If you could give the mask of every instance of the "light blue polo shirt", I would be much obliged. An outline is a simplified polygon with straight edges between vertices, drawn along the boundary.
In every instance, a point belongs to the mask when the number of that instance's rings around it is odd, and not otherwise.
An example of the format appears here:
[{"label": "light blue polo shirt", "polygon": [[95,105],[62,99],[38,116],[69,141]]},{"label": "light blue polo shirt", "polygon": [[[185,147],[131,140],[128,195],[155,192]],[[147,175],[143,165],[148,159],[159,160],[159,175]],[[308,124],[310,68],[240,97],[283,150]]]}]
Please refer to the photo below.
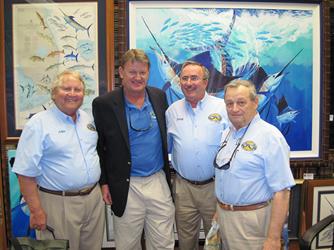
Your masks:
[{"label": "light blue polo shirt", "polygon": [[161,135],[157,119],[154,111],[148,97],[147,92],[145,95],[145,100],[143,106],[139,109],[125,98],[126,115],[127,119],[131,157],[131,176],[149,176],[157,172],[162,169],[164,164],[163,157]]},{"label": "light blue polo shirt", "polygon": [[217,160],[222,164],[228,162],[237,145],[238,140],[244,135],[240,145],[230,163],[230,168],[226,170],[220,169],[216,169],[215,180],[215,190],[218,200],[226,204],[239,205],[245,205],[254,204],[266,201],[272,198],[275,192],[294,186],[295,182],[291,172],[289,162],[290,148],[283,136],[277,128],[261,119],[258,113],[252,120],[247,130],[247,126],[236,131],[232,125],[225,130],[222,136],[222,142],[230,131],[230,135],[227,139],[227,143],[220,154],[222,158]]},{"label": "light blue polo shirt", "polygon": [[224,100],[210,95],[206,93],[203,99],[198,102],[197,106],[194,110],[184,98],[173,103],[166,112],[168,142],[170,151],[172,155],[172,167],[184,178],[194,181],[202,181],[210,179],[214,176],[214,172],[213,161],[220,144],[220,141],[223,130],[228,126],[226,109]]},{"label": "light blue polo shirt", "polygon": [[81,110],[77,111],[77,118],[75,123],[70,116],[69,116],[60,111],[55,105],[54,107],[48,110],[37,113],[28,121],[23,130],[17,148],[15,162],[13,168],[13,172],[25,176],[32,177],[36,177],[37,184],[47,189],[64,191],[81,189],[92,185],[99,181],[101,172],[99,162],[99,158],[96,149],[97,141],[98,137],[93,120],[88,114]]}]

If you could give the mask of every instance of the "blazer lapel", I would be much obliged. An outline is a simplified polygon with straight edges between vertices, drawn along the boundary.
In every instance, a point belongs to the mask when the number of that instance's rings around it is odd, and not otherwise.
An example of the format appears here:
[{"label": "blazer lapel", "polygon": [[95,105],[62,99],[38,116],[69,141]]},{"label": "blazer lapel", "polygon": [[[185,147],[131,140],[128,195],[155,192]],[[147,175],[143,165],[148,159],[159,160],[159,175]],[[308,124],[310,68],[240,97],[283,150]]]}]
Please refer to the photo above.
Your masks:
[{"label": "blazer lapel", "polygon": [[151,92],[149,88],[146,88],[148,94],[153,108],[157,119],[160,130],[161,135],[163,142],[164,145],[166,138],[164,135],[164,131],[166,131],[165,119],[164,118],[165,113],[163,109],[162,111],[162,107],[163,107],[161,103],[162,100],[156,95],[155,95]]},{"label": "blazer lapel", "polygon": [[116,118],[120,128],[122,135],[124,138],[124,140],[129,150],[130,150],[129,140],[128,131],[128,127],[127,123],[125,107],[124,100],[123,88],[119,88],[115,94],[112,104],[115,112]]}]

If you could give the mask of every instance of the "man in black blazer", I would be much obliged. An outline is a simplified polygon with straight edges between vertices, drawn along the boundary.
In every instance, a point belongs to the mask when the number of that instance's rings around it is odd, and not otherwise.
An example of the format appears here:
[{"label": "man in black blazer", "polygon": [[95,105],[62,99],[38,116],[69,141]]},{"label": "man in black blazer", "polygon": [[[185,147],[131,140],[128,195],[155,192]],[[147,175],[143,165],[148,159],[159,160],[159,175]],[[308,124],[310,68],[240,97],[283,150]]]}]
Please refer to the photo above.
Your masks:
[{"label": "man in black blazer", "polygon": [[158,89],[146,86],[149,75],[150,62],[144,51],[137,49],[131,49],[123,55],[119,72],[122,82],[122,87],[102,96],[96,98],[93,102],[93,112],[96,128],[99,136],[98,151],[100,157],[101,173],[100,183],[102,188],[103,199],[107,204],[111,204],[114,215],[114,227],[116,248],[121,250],[140,249],[140,241],[142,232],[144,228],[147,249],[174,249],[174,239],[173,226],[175,209],[172,200],[170,189],[170,176],[168,162],[165,115],[168,105],[164,92]]}]

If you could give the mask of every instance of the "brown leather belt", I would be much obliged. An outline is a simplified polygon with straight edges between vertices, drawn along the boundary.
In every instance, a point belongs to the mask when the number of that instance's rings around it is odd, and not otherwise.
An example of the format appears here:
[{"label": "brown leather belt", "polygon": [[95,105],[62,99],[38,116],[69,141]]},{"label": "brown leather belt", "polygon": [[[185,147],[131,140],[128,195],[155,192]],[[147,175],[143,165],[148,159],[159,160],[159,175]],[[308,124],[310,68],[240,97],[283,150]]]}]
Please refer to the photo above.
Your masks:
[{"label": "brown leather belt", "polygon": [[96,187],[97,183],[96,182],[93,186],[76,191],[62,191],[50,190],[40,186],[37,188],[43,192],[55,195],[64,196],[82,196],[90,194],[92,190]]},{"label": "brown leather belt", "polygon": [[195,181],[189,180],[185,178],[178,174],[177,174],[180,178],[194,185],[204,185],[210,183],[214,181],[214,178],[213,177],[207,180],[201,181]]},{"label": "brown leather belt", "polygon": [[221,208],[225,210],[234,211],[249,211],[259,209],[268,206],[270,204],[271,200],[267,200],[269,201],[254,204],[242,206],[238,206],[234,205],[226,204],[223,203],[218,200],[217,201],[220,207]]}]

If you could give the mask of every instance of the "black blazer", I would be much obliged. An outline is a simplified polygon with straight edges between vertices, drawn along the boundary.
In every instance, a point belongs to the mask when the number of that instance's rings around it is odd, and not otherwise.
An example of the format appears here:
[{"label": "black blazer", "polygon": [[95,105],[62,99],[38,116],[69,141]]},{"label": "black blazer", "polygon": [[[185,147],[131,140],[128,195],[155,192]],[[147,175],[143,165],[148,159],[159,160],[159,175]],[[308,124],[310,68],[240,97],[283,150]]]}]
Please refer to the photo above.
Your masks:
[{"label": "black blazer", "polygon": [[[130,177],[131,161],[127,122],[125,108],[123,88],[119,88],[102,96],[98,97],[93,100],[93,114],[97,131],[99,136],[97,149],[100,158],[101,172],[100,182],[101,186],[108,183],[112,199],[112,209],[115,215],[122,216],[126,206],[128,194]],[[165,112],[168,106],[166,96],[164,92],[156,88],[151,87],[147,87],[146,90],[153,108],[156,115],[161,134],[163,155],[164,159],[164,170],[166,174],[167,181],[170,187],[170,175],[168,161],[166,124],[165,119]]]}]

